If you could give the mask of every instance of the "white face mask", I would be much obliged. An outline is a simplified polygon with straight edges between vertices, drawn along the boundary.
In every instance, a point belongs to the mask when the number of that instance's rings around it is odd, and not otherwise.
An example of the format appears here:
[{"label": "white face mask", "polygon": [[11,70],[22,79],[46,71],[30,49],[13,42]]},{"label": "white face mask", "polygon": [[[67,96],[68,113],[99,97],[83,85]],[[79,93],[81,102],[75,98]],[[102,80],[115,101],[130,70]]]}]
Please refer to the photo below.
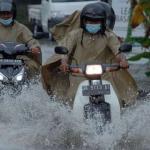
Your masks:
[{"label": "white face mask", "polygon": [[92,34],[96,34],[97,32],[101,30],[101,24],[91,24],[87,23],[85,26],[86,30],[90,33]]},{"label": "white face mask", "polygon": [[8,19],[4,19],[0,18],[0,23],[5,26],[9,26],[13,21],[12,17]]}]

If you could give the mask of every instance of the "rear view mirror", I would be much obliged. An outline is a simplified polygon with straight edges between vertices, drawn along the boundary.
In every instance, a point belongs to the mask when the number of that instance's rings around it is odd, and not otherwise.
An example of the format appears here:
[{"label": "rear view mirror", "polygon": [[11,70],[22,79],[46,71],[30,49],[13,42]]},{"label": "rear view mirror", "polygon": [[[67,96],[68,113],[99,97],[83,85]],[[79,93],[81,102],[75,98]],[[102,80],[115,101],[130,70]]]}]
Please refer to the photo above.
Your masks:
[{"label": "rear view mirror", "polygon": [[56,46],[55,49],[55,53],[58,54],[68,54],[68,49],[65,47],[60,46]]},{"label": "rear view mirror", "polygon": [[120,52],[131,52],[132,50],[132,44],[126,43],[125,43],[121,45],[119,49]]}]

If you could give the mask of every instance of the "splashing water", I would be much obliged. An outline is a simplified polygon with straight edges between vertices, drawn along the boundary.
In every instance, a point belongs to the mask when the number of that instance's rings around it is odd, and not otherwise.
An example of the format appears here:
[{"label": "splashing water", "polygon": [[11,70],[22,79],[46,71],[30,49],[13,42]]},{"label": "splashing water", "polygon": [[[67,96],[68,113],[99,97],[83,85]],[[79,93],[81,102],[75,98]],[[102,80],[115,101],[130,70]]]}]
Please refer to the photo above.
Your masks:
[{"label": "splashing water", "polygon": [[[86,123],[75,119],[69,107],[66,107],[55,101],[57,98],[50,99],[42,89],[41,85],[37,85],[25,91],[19,96],[14,101],[12,98],[5,96],[8,100],[2,105],[0,105],[0,122],[0,133],[4,132],[4,136],[0,135],[0,150],[40,150],[144,150],[149,149],[150,145],[150,125],[150,116],[150,98],[147,99],[147,101],[142,101],[137,102],[134,106],[127,108],[123,113],[120,121],[116,125],[111,124],[107,126],[103,134],[104,135],[97,135],[93,127],[94,125],[90,122]],[[149,88],[149,78],[146,80],[143,72],[145,72],[145,65],[140,66],[138,65],[130,65],[130,70],[134,76],[137,81],[140,82],[139,87],[147,89]],[[48,45],[49,42],[41,41],[42,45],[42,49],[44,50],[43,56],[44,62],[52,55],[53,51],[55,45]]]},{"label": "splashing water", "polygon": [[150,115],[150,101],[142,101],[137,103],[136,105],[126,109],[122,116],[121,120],[116,126],[112,125],[107,126],[103,135],[97,135],[91,123],[86,123],[83,121],[77,121],[73,116],[70,108],[61,104],[61,103],[54,101],[58,99],[54,96],[53,99],[49,98],[46,93],[42,88],[40,84],[36,84],[23,91],[21,95],[19,95],[15,98],[11,97],[6,94],[0,97],[0,150],[92,150],[104,150],[109,150],[113,149],[117,150],[124,149],[124,150],[135,149],[139,150],[149,148],[150,146],[150,125],[149,127],[150,121],[149,117]]}]

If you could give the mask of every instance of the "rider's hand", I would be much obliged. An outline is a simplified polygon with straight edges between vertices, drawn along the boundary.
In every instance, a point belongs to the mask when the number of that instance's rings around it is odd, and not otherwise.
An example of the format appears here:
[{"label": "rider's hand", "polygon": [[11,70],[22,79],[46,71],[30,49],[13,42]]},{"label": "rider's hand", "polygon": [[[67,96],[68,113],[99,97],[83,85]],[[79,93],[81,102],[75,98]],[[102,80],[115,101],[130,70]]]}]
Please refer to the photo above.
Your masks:
[{"label": "rider's hand", "polygon": [[31,47],[31,51],[33,54],[37,54],[41,53],[41,52],[40,48],[36,47],[32,48]]},{"label": "rider's hand", "polygon": [[119,63],[121,68],[128,68],[129,66],[129,65],[124,54],[121,53],[116,56],[117,60]]},{"label": "rider's hand", "polygon": [[59,67],[60,71],[64,72],[65,73],[69,70],[68,63],[67,64],[67,59],[61,59],[61,65]]},{"label": "rider's hand", "polygon": [[122,60],[121,62],[120,60],[120,67],[123,68],[128,68],[129,66],[128,62],[126,60]]}]

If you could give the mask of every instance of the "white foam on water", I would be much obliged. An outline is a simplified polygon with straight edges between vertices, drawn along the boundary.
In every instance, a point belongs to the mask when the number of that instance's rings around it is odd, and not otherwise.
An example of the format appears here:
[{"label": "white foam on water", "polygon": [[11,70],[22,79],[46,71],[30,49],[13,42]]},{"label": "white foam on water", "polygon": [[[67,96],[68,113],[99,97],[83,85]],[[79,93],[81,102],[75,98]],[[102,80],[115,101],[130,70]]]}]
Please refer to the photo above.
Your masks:
[{"label": "white foam on water", "polygon": [[150,116],[150,102],[148,101],[138,102],[134,107],[128,108],[123,114],[121,121],[115,126],[111,125],[107,126],[103,134],[104,135],[97,135],[93,127],[92,123],[86,123],[83,121],[77,121],[73,116],[70,108],[54,101],[58,99],[55,96],[53,99],[49,98],[44,90],[43,90],[41,85],[33,85],[33,86],[23,91],[22,94],[14,98],[11,97],[6,94],[0,97],[0,150],[66,150],[95,150],[104,149],[108,150],[113,149],[126,149],[135,148],[144,149],[150,146],[149,142],[150,136]]}]

